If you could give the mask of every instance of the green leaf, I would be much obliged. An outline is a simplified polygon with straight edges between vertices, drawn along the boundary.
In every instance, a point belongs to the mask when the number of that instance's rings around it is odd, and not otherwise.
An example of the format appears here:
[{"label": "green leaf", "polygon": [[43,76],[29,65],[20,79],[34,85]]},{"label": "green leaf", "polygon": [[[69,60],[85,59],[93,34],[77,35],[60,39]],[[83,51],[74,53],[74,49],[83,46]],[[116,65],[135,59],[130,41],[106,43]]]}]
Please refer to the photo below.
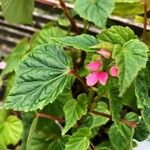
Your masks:
[{"label": "green leaf", "polygon": [[[143,2],[142,4],[141,0],[114,0],[116,1],[115,6],[115,8],[113,12],[114,15],[124,16],[125,17],[134,16],[138,14],[142,14],[144,11],[143,6]],[[150,1],[148,0],[148,8],[150,7],[149,3]]]},{"label": "green leaf", "polygon": [[34,35],[31,41],[31,47],[33,48],[40,45],[45,44],[52,42],[52,37],[56,37],[58,38],[63,37],[68,33],[60,28],[56,27],[49,26],[47,27],[46,27],[41,30]]},{"label": "green leaf", "polygon": [[136,129],[135,127],[134,139],[135,139],[140,142],[146,140],[148,137],[150,133],[147,128],[147,127],[142,119],[137,125]]},{"label": "green leaf", "polygon": [[[88,123],[89,121],[88,125],[89,123],[88,127],[91,129],[97,127],[99,127],[107,123],[109,119],[98,115],[92,114],[91,118],[90,116]],[[108,109],[108,107],[106,103],[101,101],[97,103],[97,106],[94,110],[98,112],[102,112],[108,114],[109,116],[110,113]]]},{"label": "green leaf", "polygon": [[[140,70],[146,67],[146,63],[148,59],[148,57],[147,53],[149,49],[148,48],[144,43],[136,39],[128,41],[126,44],[124,44],[122,48],[117,46],[114,49],[113,57],[115,58],[117,66],[119,67],[119,75],[120,95],[123,95],[124,93],[127,89],[132,83],[134,81]],[[134,67],[134,71],[133,69]]]},{"label": "green leaf", "polygon": [[70,137],[68,142],[67,142],[65,150],[87,150],[90,144],[90,143],[89,139],[91,135],[91,131],[87,128],[80,128],[79,130]]},{"label": "green leaf", "polygon": [[6,0],[8,1],[4,0],[1,0],[2,6],[3,16],[4,14],[5,19],[11,23],[16,23],[31,24],[32,22],[32,12],[34,8],[34,0]]},{"label": "green leaf", "polygon": [[18,68],[14,85],[8,96],[7,100],[4,105],[5,108],[10,109],[25,111],[30,111],[35,110],[39,108],[41,109],[46,105],[53,102],[64,89],[72,77],[72,76],[69,75],[70,67],[70,63],[68,58],[65,54],[62,47],[60,45],[56,44],[46,44],[48,45],[43,45],[36,48],[26,56],[20,64]]},{"label": "green leaf", "polygon": [[71,46],[77,49],[81,49],[88,52],[94,52],[96,51],[91,48],[90,47],[94,45],[98,44],[98,43],[97,39],[93,36],[85,34],[81,34],[83,35],[74,36],[70,36],[62,38],[53,38],[54,41],[59,43],[65,46]]},{"label": "green leaf", "polygon": [[11,115],[9,115],[9,116],[2,119],[1,117],[0,122],[0,136],[1,142],[2,140],[4,144],[7,145],[14,144],[12,145],[18,144],[16,143],[20,140],[23,129],[23,126],[22,121],[15,116]]},{"label": "green leaf", "polygon": [[28,138],[27,143],[27,148],[25,149],[30,150],[42,150],[47,149],[50,143],[57,139],[61,136],[61,131],[57,124],[55,123],[51,120],[43,118],[35,118],[32,123]]},{"label": "green leaf", "polygon": [[93,22],[96,25],[102,28],[104,28],[106,24],[107,19],[111,14],[114,8],[115,2],[114,0],[108,0],[110,1],[102,0],[76,0],[75,4],[75,8],[74,8],[75,10],[80,16],[81,17],[88,20],[89,21]]},{"label": "green leaf", "polygon": [[124,118],[129,121],[139,122],[137,121],[139,121],[139,117],[138,114],[137,114],[134,112],[130,112],[126,114]]},{"label": "green leaf", "polygon": [[21,115],[23,123],[23,128],[24,126],[23,130],[24,128],[22,135],[22,141],[20,150],[26,150],[27,142],[28,137],[32,122],[35,117],[35,112],[31,112],[25,113],[24,111]]},{"label": "green leaf", "polygon": [[77,120],[79,120],[82,116],[86,114],[87,110],[87,96],[84,94],[80,94],[82,95],[79,95],[77,100],[73,99],[70,100],[65,104],[64,109],[66,121],[66,124],[62,134],[64,134],[72,127],[76,124]]},{"label": "green leaf", "polygon": [[113,44],[118,44],[123,45],[127,42],[132,39],[135,39],[136,37],[133,31],[128,27],[116,26],[112,26],[112,27],[103,31],[97,36],[98,38],[98,40],[106,42]]},{"label": "green leaf", "polygon": [[30,46],[27,39],[22,39],[24,40],[20,40],[22,41],[13,49],[11,54],[6,58],[6,63],[7,63],[6,67],[2,73],[2,77],[3,76],[7,74],[12,72],[17,68],[18,64],[22,58],[26,53],[29,49],[30,47]]},{"label": "green leaf", "polygon": [[117,123],[119,122],[121,117],[120,113],[122,109],[123,105],[122,104],[122,99],[118,96],[119,92],[117,88],[113,88],[110,90],[109,97],[110,111],[111,112],[113,121]]},{"label": "green leaf", "polygon": [[139,109],[143,109],[145,105],[146,106],[150,106],[150,103],[148,93],[148,89],[146,85],[145,76],[144,72],[140,72],[136,79],[134,84],[135,86],[135,92],[137,99],[137,105]]},{"label": "green leaf", "polygon": [[66,136],[64,137],[63,137],[54,141],[49,145],[48,150],[65,150],[65,144],[68,142],[68,138],[70,137]]},{"label": "green leaf", "polygon": [[111,141],[112,145],[113,146],[115,150],[131,150],[132,148],[132,141],[134,130],[129,128],[129,127],[123,124],[120,124],[119,126],[115,124],[113,124],[110,128],[109,133],[109,137]]}]

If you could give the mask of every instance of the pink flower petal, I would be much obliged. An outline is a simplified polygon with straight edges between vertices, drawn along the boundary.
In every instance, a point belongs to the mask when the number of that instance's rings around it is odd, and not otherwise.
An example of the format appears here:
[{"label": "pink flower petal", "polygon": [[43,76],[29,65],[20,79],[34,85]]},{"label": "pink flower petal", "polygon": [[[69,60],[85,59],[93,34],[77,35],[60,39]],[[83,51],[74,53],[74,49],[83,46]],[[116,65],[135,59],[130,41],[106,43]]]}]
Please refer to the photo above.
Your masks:
[{"label": "pink flower petal", "polygon": [[111,54],[110,52],[102,49],[103,50],[99,50],[96,52],[104,57],[104,58],[109,59]]},{"label": "pink flower petal", "polygon": [[103,85],[106,85],[108,79],[108,75],[107,72],[99,72],[98,77],[99,82]]},{"label": "pink flower petal", "polygon": [[98,81],[98,76],[99,72],[93,72],[89,74],[86,78],[86,84],[89,86],[94,86]]},{"label": "pink flower petal", "polygon": [[6,62],[2,61],[0,63],[0,69],[5,69],[6,65]]},{"label": "pink flower petal", "polygon": [[112,77],[118,77],[119,73],[118,67],[117,66],[113,66],[111,67],[109,72]]},{"label": "pink flower petal", "polygon": [[98,71],[99,69],[102,65],[100,61],[94,61],[90,63],[87,65],[87,66],[90,71]]}]

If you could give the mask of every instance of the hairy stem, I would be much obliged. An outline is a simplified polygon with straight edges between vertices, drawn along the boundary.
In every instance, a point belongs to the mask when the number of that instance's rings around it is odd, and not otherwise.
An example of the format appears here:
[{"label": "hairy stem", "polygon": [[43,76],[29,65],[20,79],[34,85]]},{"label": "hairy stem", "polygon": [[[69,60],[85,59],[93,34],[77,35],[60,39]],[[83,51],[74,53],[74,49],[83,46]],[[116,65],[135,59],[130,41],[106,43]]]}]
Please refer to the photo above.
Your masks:
[{"label": "hairy stem", "polygon": [[143,27],[144,25],[143,34],[143,40],[147,45],[147,6],[148,4],[147,0],[143,0],[144,12],[144,20]]},{"label": "hairy stem", "polygon": [[65,120],[61,118],[51,115],[42,113],[38,113],[35,115],[39,118],[45,118],[50,119],[55,121],[59,121],[61,123],[65,122]]},{"label": "hairy stem", "polygon": [[64,11],[66,17],[67,17],[70,22],[73,33],[74,32],[77,34],[79,34],[79,32],[75,22],[70,12],[66,6],[65,2],[63,1],[65,0],[59,0],[60,4]]},{"label": "hairy stem", "polygon": [[[132,128],[135,128],[137,124],[137,122],[125,120],[126,119],[121,119],[120,122],[121,122]],[[112,115],[106,114],[102,112],[92,111],[93,114],[99,115],[109,119],[110,120],[112,120]]]}]

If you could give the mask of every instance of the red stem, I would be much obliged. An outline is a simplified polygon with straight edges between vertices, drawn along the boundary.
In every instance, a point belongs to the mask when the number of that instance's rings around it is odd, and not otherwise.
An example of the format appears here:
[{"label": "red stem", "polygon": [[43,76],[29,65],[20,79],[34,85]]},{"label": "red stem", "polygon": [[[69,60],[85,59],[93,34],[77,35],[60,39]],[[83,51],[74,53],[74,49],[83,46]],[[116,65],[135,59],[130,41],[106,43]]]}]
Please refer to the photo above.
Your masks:
[{"label": "red stem", "polygon": [[61,118],[51,115],[42,113],[38,113],[35,115],[39,118],[42,117],[40,118],[45,118],[53,120],[56,120],[62,123],[66,121],[65,120]]},{"label": "red stem", "polygon": [[[137,122],[125,120],[126,119],[121,119],[120,122],[121,122],[132,128],[135,128],[137,124]],[[99,115],[109,119],[110,120],[112,120],[112,115],[106,114],[102,112],[92,111],[93,114]]]},{"label": "red stem", "polygon": [[145,3],[143,3],[144,9],[144,20],[143,27],[144,25],[143,34],[143,39],[146,44],[147,44],[147,7],[148,3],[147,0],[142,1]]}]

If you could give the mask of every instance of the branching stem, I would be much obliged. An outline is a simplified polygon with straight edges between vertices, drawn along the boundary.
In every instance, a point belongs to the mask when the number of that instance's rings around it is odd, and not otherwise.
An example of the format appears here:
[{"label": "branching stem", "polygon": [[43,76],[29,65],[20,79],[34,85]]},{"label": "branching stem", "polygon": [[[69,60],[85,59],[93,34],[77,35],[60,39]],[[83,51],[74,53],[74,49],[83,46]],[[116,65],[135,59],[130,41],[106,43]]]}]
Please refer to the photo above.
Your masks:
[{"label": "branching stem", "polygon": [[[121,122],[132,128],[135,128],[137,124],[137,122],[125,120],[126,119],[121,119],[120,122]],[[93,114],[99,115],[109,119],[110,120],[112,120],[112,115],[106,114],[102,112],[92,111]]]}]

